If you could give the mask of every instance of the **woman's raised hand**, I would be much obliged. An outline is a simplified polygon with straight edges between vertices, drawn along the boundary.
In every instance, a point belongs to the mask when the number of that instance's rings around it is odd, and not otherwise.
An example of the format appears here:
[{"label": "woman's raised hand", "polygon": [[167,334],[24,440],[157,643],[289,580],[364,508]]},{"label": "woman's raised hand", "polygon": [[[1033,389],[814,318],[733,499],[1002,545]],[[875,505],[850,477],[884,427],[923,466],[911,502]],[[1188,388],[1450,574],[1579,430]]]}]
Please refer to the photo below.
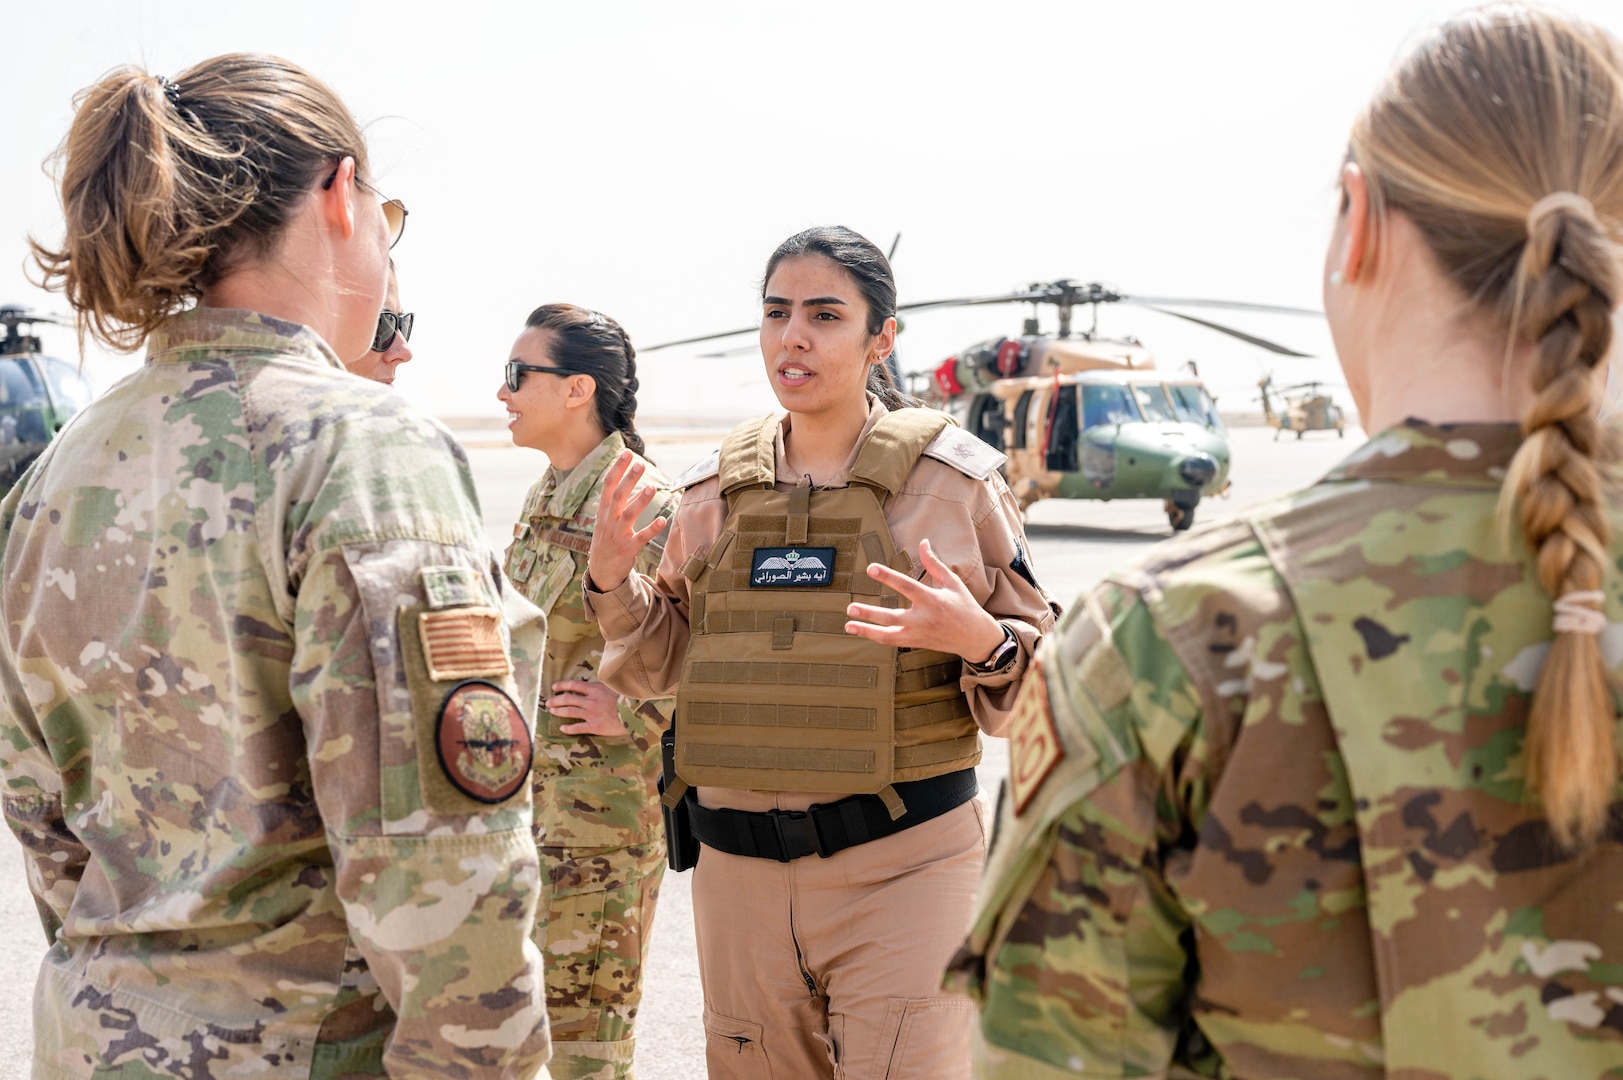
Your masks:
[{"label": "woman's raised hand", "polygon": [[869,565],[868,575],[910,601],[909,608],[899,609],[856,603],[848,605],[846,632],[888,645],[909,648],[922,648],[954,654],[975,663],[984,662],[1005,638],[1000,623],[982,608],[955,572],[935,556],[928,540],[920,541],[919,559],[937,586],[933,587],[877,562]]},{"label": "woman's raised hand", "polygon": [[658,493],[653,486],[637,487],[647,467],[624,449],[607,470],[588,556],[588,572],[594,587],[601,592],[613,592],[628,578],[642,549],[667,526],[667,518],[660,516],[642,529],[635,528],[637,519]]}]

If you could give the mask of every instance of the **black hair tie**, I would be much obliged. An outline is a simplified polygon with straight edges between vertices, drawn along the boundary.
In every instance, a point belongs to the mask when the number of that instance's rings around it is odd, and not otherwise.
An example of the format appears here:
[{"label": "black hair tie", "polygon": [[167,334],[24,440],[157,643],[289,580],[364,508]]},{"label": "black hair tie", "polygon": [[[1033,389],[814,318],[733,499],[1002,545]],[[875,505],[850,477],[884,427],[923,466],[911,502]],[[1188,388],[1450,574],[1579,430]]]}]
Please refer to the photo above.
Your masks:
[{"label": "black hair tie", "polygon": [[182,87],[160,74],[157,78],[164,93],[171,105],[178,106]]}]

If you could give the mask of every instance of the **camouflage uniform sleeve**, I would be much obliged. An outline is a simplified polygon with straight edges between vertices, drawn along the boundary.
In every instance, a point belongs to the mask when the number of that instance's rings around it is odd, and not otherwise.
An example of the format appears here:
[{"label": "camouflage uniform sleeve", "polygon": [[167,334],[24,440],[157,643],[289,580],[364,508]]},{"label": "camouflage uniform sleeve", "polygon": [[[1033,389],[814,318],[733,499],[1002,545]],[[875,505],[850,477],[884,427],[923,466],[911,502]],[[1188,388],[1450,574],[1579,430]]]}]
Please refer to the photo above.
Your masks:
[{"label": "camouflage uniform sleeve", "polygon": [[947,986],[972,994],[982,1007],[977,1076],[992,1078],[1163,1076],[1172,1058],[1184,1009],[1187,920],[1162,880],[1158,851],[1178,836],[1191,792],[1168,780],[1170,762],[1199,760],[1200,695],[1136,592],[1109,583],[1068,613],[1058,634],[1044,640],[1013,711],[1009,786],[1000,802],[998,829],[980,891],[970,938],[948,970]]},{"label": "camouflage uniform sleeve", "polygon": [[[0,671],[0,774],[8,781],[0,800],[7,825],[23,846],[26,874],[47,940],[53,944],[71,905],[90,853],[67,826],[62,799],[62,777],[52,757],[32,702],[20,680],[15,657],[8,656]],[[0,551],[4,549],[24,486],[19,482],[0,504]],[[0,649],[9,650],[9,638],[0,634]]]},{"label": "camouflage uniform sleeve", "polygon": [[[531,832],[529,765],[543,619],[533,607],[522,613],[488,557],[460,544],[402,538],[331,545],[312,556],[296,586],[293,695],[305,727],[315,799],[327,829],[337,889],[355,943],[397,1016],[384,1061],[390,1077],[523,1077],[535,1073],[549,1053],[540,958],[530,934],[540,877]],[[423,615],[445,616],[461,638],[453,650],[427,631]],[[485,727],[465,721],[469,700],[483,704]]]}]

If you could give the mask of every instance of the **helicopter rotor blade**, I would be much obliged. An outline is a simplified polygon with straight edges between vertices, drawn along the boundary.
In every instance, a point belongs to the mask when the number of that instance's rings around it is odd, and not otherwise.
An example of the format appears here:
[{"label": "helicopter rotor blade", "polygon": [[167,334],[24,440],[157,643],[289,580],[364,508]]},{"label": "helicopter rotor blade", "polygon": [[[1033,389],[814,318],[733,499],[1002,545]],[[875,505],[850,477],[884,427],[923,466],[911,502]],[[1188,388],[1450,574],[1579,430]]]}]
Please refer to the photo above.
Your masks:
[{"label": "helicopter rotor blade", "polygon": [[[1232,328],[1171,310],[1167,306],[1223,309],[1257,313],[1323,317],[1323,313],[1313,309],[1210,299],[1128,296],[1096,284],[1078,285],[1067,279],[1050,283],[1039,283],[1025,289],[1002,294],[917,301],[898,305],[897,312],[918,312],[948,308],[1023,303],[1051,303],[1067,308],[1089,304],[1126,302],[1201,325],[1282,355],[1297,357],[1310,356]],[[641,350],[647,352],[684,345],[695,344],[755,332],[758,328],[752,327],[660,343]],[[890,248],[893,256],[900,238],[898,232]]]},{"label": "helicopter rotor blade", "polygon": [[759,347],[755,342],[743,345],[735,346],[698,354],[694,359],[716,359],[729,358],[757,352]]},{"label": "helicopter rotor blade", "polygon": [[1232,301],[1130,295],[1121,297],[1121,301],[1145,306],[1161,306],[1206,308],[1243,311],[1267,314],[1278,314],[1317,317],[1323,317],[1323,311],[1315,309]]},{"label": "helicopter rotor blade", "polygon": [[37,312],[30,308],[16,305],[0,306],[0,324],[8,326],[31,324],[35,323],[71,327],[75,325],[74,320],[67,315],[52,313]]},{"label": "helicopter rotor blade", "polygon": [[1048,294],[1043,292],[1027,290],[1016,293],[981,297],[954,298],[915,302],[898,305],[897,311],[921,311],[942,308],[1030,302],[1039,302],[1046,298]]},{"label": "helicopter rotor blade", "polygon": [[753,334],[759,331],[758,325],[752,327],[670,341],[644,347],[638,349],[639,354],[684,345],[701,343],[744,334]]},{"label": "helicopter rotor blade", "polygon": [[1276,343],[1218,323],[1135,300],[1130,301],[1148,310],[1185,320],[1238,339],[1277,354],[1299,358],[1308,358],[1314,355],[1297,351]]}]

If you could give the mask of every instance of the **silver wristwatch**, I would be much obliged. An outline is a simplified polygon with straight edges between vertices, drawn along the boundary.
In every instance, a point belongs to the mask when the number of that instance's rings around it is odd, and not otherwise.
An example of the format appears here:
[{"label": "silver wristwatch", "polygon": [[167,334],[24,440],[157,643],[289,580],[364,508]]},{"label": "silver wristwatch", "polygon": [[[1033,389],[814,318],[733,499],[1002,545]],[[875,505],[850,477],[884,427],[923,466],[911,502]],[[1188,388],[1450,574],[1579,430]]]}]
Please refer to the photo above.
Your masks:
[{"label": "silver wristwatch", "polygon": [[965,660],[966,665],[974,672],[981,675],[998,673],[1011,666],[1018,654],[1018,641],[1012,630],[1005,624],[1000,623],[1005,638],[992,652],[988,659],[983,664]]}]

